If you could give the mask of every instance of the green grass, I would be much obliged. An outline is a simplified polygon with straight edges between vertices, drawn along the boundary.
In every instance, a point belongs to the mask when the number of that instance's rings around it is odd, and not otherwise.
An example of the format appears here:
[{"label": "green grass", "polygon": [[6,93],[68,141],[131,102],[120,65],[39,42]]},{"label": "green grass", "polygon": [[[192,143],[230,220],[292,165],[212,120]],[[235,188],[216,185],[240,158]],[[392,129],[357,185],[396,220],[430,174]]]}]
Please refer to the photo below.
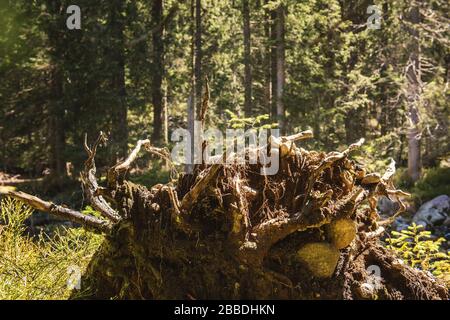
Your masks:
[{"label": "green grass", "polygon": [[60,228],[51,235],[43,233],[34,238],[28,236],[24,221],[32,214],[32,210],[18,201],[10,199],[3,199],[0,205],[0,299],[18,300],[67,299],[73,294],[80,297],[88,293],[90,289],[81,285],[80,290],[72,291],[72,287],[77,281],[77,274],[84,272],[91,258],[102,242],[103,236],[76,228]]}]

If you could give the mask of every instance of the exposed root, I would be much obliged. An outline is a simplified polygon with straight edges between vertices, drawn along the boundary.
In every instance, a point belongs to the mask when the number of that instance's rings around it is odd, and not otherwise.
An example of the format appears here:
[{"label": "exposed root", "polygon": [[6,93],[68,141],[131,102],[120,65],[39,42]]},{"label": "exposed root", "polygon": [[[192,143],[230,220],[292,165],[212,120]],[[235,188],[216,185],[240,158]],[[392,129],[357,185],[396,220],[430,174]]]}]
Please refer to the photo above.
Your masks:
[{"label": "exposed root", "polygon": [[90,147],[88,146],[87,135],[85,135],[84,147],[88,155],[88,158],[85,162],[84,169],[80,174],[83,189],[89,203],[104,217],[115,223],[119,222],[122,218],[119,215],[104,198],[110,196],[107,190],[99,187],[96,177],[96,171],[95,158],[98,146],[102,143],[106,143],[107,139],[105,135],[101,132],[95,143]]},{"label": "exposed root", "polygon": [[[448,291],[440,282],[422,272],[402,265],[393,253],[381,246],[379,239],[384,232],[384,222],[380,222],[375,206],[378,196],[387,196],[399,202],[402,210],[401,198],[408,195],[394,187],[392,180],[395,170],[395,162],[391,163],[385,174],[370,173],[350,159],[350,153],[362,146],[362,139],[341,152],[326,153],[298,148],[295,143],[312,136],[309,131],[288,137],[271,138],[272,151],[279,155],[279,171],[274,175],[260,175],[263,164],[202,164],[195,167],[193,173],[180,176],[176,184],[156,185],[149,189],[126,180],[126,173],[136,159],[142,147],[165,159],[168,154],[164,149],[152,147],[147,139],[140,141],[127,159],[109,170],[106,188],[99,187],[95,178],[94,158],[97,146],[105,139],[100,137],[92,148],[86,147],[89,156],[82,179],[90,201],[110,222],[83,216],[76,212],[21,195],[24,200],[39,209],[55,213],[107,232],[107,240],[91,262],[85,281],[96,289],[94,296],[98,298],[135,298],[184,299],[188,297],[224,299],[252,298],[319,299],[448,299]],[[245,160],[263,151],[246,148]],[[372,267],[381,269],[379,275],[372,275]],[[219,155],[218,159],[224,160],[225,155]]]}]

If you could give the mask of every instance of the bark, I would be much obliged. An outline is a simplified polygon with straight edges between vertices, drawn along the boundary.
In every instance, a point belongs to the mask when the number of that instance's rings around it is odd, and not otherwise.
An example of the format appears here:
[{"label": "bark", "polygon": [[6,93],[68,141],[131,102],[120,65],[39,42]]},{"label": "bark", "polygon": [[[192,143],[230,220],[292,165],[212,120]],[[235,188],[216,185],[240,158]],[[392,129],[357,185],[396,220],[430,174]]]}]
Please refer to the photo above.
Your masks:
[{"label": "bark", "polygon": [[190,141],[191,145],[189,159],[185,167],[185,170],[188,174],[192,172],[194,167],[193,164],[195,160],[194,157],[195,141],[194,139],[196,132],[194,121],[200,119],[202,110],[201,102],[202,100],[202,83],[203,85],[202,76],[202,13],[201,0],[191,0],[191,17],[194,22],[192,26],[192,45],[191,49],[192,61],[192,88],[189,96],[187,105],[188,107],[188,129],[190,133],[191,140]]},{"label": "bark", "polygon": [[247,117],[251,116],[252,112],[252,69],[251,65],[252,61],[251,56],[251,37],[250,14],[249,0],[244,0],[242,12],[243,12],[243,23],[244,45],[244,70],[245,68],[244,77],[245,98],[244,105],[244,110]]},{"label": "bark", "polygon": [[[395,117],[388,103],[388,83],[386,82],[381,84],[380,85],[380,91],[381,95],[380,102],[381,106],[380,107],[381,111],[380,118],[380,128],[382,136],[386,135],[393,126],[394,121],[390,120],[390,117]],[[382,38],[382,44],[385,49],[383,51],[384,58],[382,66],[381,65],[380,76],[382,78],[387,78],[388,76],[387,71],[389,67],[390,63],[389,50],[388,51],[389,42],[389,38],[387,34],[383,34],[381,40]],[[390,25],[390,19],[389,2],[385,1],[387,2],[383,2],[383,11],[385,15],[384,21],[383,21],[387,29]]]},{"label": "bark", "polygon": [[49,129],[51,164],[51,170],[52,168],[51,176],[56,179],[56,182],[66,176],[65,163],[64,158],[66,141],[65,143],[64,107],[62,104],[63,100],[63,78],[61,72],[61,67],[57,63],[52,66],[51,77],[51,87],[50,116],[50,122]]},{"label": "bark", "polygon": [[202,26],[202,0],[195,0],[195,31],[194,40],[195,44],[194,51],[194,67],[195,87],[196,109],[197,118],[200,111],[199,104],[201,103],[202,97],[203,80],[202,65],[203,50],[202,45],[202,35],[203,31]]},{"label": "bark", "polygon": [[167,99],[167,87],[162,91],[164,92],[163,103],[163,110],[164,126],[164,141],[165,145],[168,145],[169,141],[169,111]]},{"label": "bark", "polygon": [[152,33],[153,54],[152,61],[153,66],[152,75],[152,93],[153,115],[153,125],[152,142],[156,145],[161,143],[163,130],[162,126],[163,122],[163,90],[162,86],[163,82],[164,66],[164,44],[163,35],[164,31],[163,26],[163,0],[154,0],[152,6],[152,19],[154,26]]},{"label": "bark", "polygon": [[[264,30],[266,41],[266,46],[264,54],[264,88],[265,92],[264,96],[265,100],[265,110],[267,110],[267,114],[272,115],[272,55],[271,32],[271,18],[270,11],[266,9],[265,16]],[[269,2],[266,0],[265,3],[266,4]]]}]

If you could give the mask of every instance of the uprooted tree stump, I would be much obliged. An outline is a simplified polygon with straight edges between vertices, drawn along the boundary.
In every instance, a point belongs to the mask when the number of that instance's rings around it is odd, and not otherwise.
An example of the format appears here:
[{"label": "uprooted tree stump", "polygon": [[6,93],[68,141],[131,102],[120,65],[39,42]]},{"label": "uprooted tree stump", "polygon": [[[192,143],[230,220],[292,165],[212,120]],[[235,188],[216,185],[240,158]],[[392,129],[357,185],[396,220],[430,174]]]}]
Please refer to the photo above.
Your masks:
[{"label": "uprooted tree stump", "polygon": [[34,207],[72,220],[107,234],[105,241],[92,260],[83,279],[83,285],[89,284],[93,291],[92,298],[171,299],[448,299],[448,291],[444,284],[422,271],[407,266],[380,243],[379,239],[388,221],[380,221],[375,209],[377,196],[385,195],[400,202],[401,191],[395,189],[391,180],[396,169],[393,162],[384,175],[370,174],[349,158],[349,153],[360,146],[362,141],[341,152],[325,153],[305,150],[296,146],[295,141],[312,136],[308,132],[277,140],[281,167],[276,175],[268,176],[260,175],[261,164],[232,165],[217,164],[196,166],[193,173],[182,175],[175,184],[159,185],[149,188],[126,181],[126,173],[142,147],[166,159],[168,152],[151,146],[148,140],[140,141],[127,160],[111,168],[107,175],[107,186],[101,187],[97,184],[94,158],[97,148],[105,138],[101,135],[92,147],[85,146],[89,156],[82,174],[83,187],[92,206],[101,213],[104,219],[100,219],[53,204],[20,192],[6,191],[7,195],[20,199]]}]

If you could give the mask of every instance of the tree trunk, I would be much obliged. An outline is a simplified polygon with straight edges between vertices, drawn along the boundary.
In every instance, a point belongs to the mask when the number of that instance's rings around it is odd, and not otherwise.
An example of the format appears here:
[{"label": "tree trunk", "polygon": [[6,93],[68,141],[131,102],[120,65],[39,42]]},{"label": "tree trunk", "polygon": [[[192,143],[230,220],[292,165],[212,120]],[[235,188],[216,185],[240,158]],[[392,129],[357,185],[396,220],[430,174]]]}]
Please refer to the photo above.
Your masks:
[{"label": "tree trunk", "polygon": [[164,130],[164,142],[166,146],[168,145],[169,141],[169,111],[167,97],[167,84],[163,90],[164,94],[163,101],[163,106]]},{"label": "tree trunk", "polygon": [[285,116],[284,97],[285,75],[285,7],[283,4],[278,7],[277,12],[276,34],[277,42],[277,84],[276,97],[277,113],[278,123],[281,133],[284,134],[286,130]]},{"label": "tree trunk", "polygon": [[250,19],[250,15],[249,0],[243,0],[243,23],[244,45],[244,66],[245,70],[244,80],[245,96],[244,107],[245,115],[249,118],[252,114],[252,69],[251,65],[252,61],[251,56],[251,34]]},{"label": "tree trunk", "polygon": [[53,17],[55,22],[50,22],[47,28],[47,32],[50,50],[51,67],[50,71],[49,124],[49,136],[51,177],[52,183],[59,185],[61,181],[66,175],[65,164],[64,160],[66,143],[65,140],[64,108],[63,76],[64,36],[59,22],[62,22],[61,16],[62,8],[58,1],[49,0],[48,7]]},{"label": "tree trunk", "polygon": [[[264,96],[265,100],[264,103],[266,111],[267,109],[267,114],[272,115],[272,53],[271,30],[271,12],[266,9],[265,14],[264,32],[266,41],[265,40],[264,62],[263,66],[264,70],[264,88],[265,92]],[[268,4],[268,0],[265,0],[264,4]]]},{"label": "tree trunk", "polygon": [[192,173],[194,166],[193,166],[195,159],[195,135],[197,134],[195,126],[195,120],[199,119],[201,111],[202,87],[202,15],[201,0],[191,0],[191,16],[194,23],[192,27],[192,83],[192,87],[190,95],[188,99],[188,129],[190,133],[191,140],[190,141],[191,147],[190,149],[191,153],[189,159],[189,163],[186,164],[185,169],[186,173]]},{"label": "tree trunk", "polygon": [[115,162],[126,155],[128,148],[128,131],[127,114],[128,110],[126,102],[125,69],[125,47],[124,39],[125,19],[123,16],[125,9],[125,4],[123,0],[113,0],[111,6],[110,19],[109,24],[112,41],[110,50],[111,58],[111,92],[113,92],[113,103],[111,113],[111,129],[112,161]]},{"label": "tree trunk", "polygon": [[420,177],[421,166],[420,159],[420,135],[419,124],[420,120],[419,115],[419,109],[420,98],[422,90],[421,85],[420,49],[419,31],[417,29],[420,22],[420,13],[419,8],[416,4],[409,13],[408,19],[412,25],[408,30],[411,37],[410,54],[406,70],[407,92],[406,97],[409,122],[409,126],[407,135],[408,139],[408,172],[409,176],[413,182],[417,181]]},{"label": "tree trunk", "polygon": [[52,95],[50,113],[50,147],[52,176],[55,182],[61,181],[66,174],[64,158],[65,152],[65,137],[64,114],[64,106],[62,105],[63,97],[63,85],[62,83],[63,79],[59,65],[55,65],[52,67],[51,78],[51,85]]},{"label": "tree trunk", "polygon": [[[392,107],[389,105],[388,86],[388,82],[384,82],[379,85],[380,87],[380,96],[379,100],[380,106],[380,132],[383,137],[393,128],[392,123],[395,121],[390,121],[389,117],[393,115],[391,111]],[[380,77],[384,79],[388,77],[387,71],[389,68],[390,63],[389,50],[389,37],[387,33],[383,33],[381,37],[381,42],[384,48],[383,51],[384,60],[380,72]],[[384,21],[384,25],[388,28],[390,24],[390,19],[389,2],[385,1],[383,4],[383,12],[385,16]]]},{"label": "tree trunk", "polygon": [[199,106],[201,102],[202,98],[203,79],[202,68],[202,59],[203,55],[202,42],[202,0],[195,0],[195,31],[194,64],[195,90],[196,106],[196,114],[198,115],[201,109]]},{"label": "tree trunk", "polygon": [[270,18],[271,16],[270,23],[271,27],[270,28],[270,42],[269,40],[271,51],[271,64],[270,66],[271,70],[270,75],[271,73],[271,98],[272,96],[271,105],[271,113],[272,119],[278,122],[277,113],[277,81],[277,39],[276,27],[277,19],[277,14],[276,10],[270,10]]},{"label": "tree trunk", "polygon": [[152,35],[153,53],[152,62],[153,66],[152,75],[152,83],[151,87],[152,93],[153,115],[153,125],[152,142],[156,145],[161,143],[163,132],[162,128],[163,120],[163,90],[162,86],[163,82],[164,66],[164,43],[163,39],[164,27],[162,22],[163,18],[163,0],[154,0],[152,6],[152,12],[153,30]]}]

